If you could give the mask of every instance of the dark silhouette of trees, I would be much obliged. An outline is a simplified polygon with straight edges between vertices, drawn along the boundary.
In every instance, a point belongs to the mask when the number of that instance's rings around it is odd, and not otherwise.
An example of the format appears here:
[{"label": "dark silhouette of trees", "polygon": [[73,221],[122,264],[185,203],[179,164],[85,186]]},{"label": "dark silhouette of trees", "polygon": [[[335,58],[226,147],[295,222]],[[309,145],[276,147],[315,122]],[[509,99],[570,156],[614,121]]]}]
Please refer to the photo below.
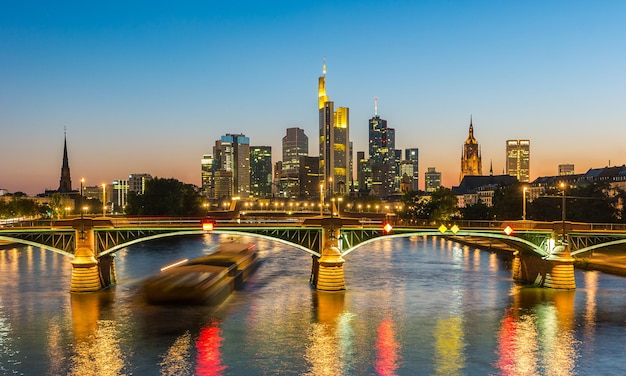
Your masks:
[{"label": "dark silhouette of trees", "polygon": [[130,215],[157,215],[180,216],[199,216],[203,214],[202,197],[194,185],[184,183],[172,178],[155,178],[147,181],[144,194],[138,194],[134,192],[129,193],[126,208],[126,213]]},{"label": "dark silhouette of trees", "polygon": [[456,195],[450,188],[440,187],[432,193],[429,201],[423,198],[423,193],[417,192],[409,192],[404,195],[402,199],[404,210],[401,214],[401,218],[410,223],[420,220],[440,221],[447,220],[457,215],[458,210]]},{"label": "dark silhouette of trees", "polygon": [[462,218],[468,220],[489,220],[493,219],[493,213],[492,208],[488,207],[485,203],[481,202],[471,205],[469,205],[459,209]]},{"label": "dark silhouette of trees", "polygon": [[[623,209],[619,206],[626,194],[621,189],[611,188],[609,182],[590,182],[577,185],[576,187],[567,187],[565,193],[565,212],[567,221],[580,222],[607,223],[620,221],[623,217]],[[562,211],[563,191],[559,189],[554,189],[547,192],[545,196],[536,199],[529,203],[527,213],[529,219],[543,221],[557,221],[562,219]]]}]

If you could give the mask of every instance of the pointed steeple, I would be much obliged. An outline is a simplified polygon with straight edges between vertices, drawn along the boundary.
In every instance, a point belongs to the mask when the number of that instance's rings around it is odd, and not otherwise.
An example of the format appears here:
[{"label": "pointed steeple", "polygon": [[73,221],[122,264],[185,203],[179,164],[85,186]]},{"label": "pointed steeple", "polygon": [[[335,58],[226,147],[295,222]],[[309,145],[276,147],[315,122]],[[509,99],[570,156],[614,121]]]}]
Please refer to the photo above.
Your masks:
[{"label": "pointed steeple", "polygon": [[492,176],[493,176],[493,164],[491,159],[490,162],[490,170],[489,175]]},{"label": "pointed steeple", "polygon": [[60,183],[58,191],[61,193],[68,193],[72,191],[72,188],[69,163],[67,149],[66,134],[66,130],[64,130],[64,147],[62,165],[61,172]]}]

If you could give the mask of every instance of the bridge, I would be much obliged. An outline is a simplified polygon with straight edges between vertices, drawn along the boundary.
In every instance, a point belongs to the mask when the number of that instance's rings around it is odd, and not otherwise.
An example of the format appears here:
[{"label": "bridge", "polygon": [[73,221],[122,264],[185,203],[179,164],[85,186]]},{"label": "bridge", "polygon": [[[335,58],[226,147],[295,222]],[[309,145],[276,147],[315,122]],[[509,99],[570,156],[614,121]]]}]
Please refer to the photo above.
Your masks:
[{"label": "bridge", "polygon": [[318,290],[331,291],[344,290],[343,259],[356,249],[383,237],[390,238],[416,236],[430,237],[434,236],[443,237],[489,249],[506,249],[514,254],[512,272],[515,279],[545,287],[569,289],[575,288],[573,269],[574,258],[592,254],[594,250],[626,243],[626,230],[623,226],[607,224],[587,224],[563,222],[512,221],[506,222],[482,221],[460,221],[456,223],[425,223],[419,226],[391,226],[360,219],[327,216],[299,219],[232,220],[203,223],[200,218],[77,218],[69,220],[23,223],[0,229],[0,240],[35,246],[67,256],[73,265],[70,292],[95,292],[116,282],[114,253],[135,243],[166,237],[212,233],[218,234],[251,235],[285,243],[310,254],[312,258],[311,282]]}]

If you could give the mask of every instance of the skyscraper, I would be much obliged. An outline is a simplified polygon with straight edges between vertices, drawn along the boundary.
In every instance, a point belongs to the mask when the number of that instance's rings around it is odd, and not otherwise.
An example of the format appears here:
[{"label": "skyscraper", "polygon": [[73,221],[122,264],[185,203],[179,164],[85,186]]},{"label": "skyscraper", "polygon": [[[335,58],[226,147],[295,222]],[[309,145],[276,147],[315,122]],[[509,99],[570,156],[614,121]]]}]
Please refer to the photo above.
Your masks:
[{"label": "skyscraper", "polygon": [[303,198],[309,199],[313,198],[314,199],[320,196],[320,182],[321,178],[319,168],[319,157],[302,156],[300,160],[299,172],[300,190],[299,195]]},{"label": "skyscraper", "polygon": [[296,127],[291,128],[287,128],[286,133],[282,140],[282,153],[283,157],[282,164],[282,169],[280,175],[280,188],[281,196],[294,198],[298,196],[300,190],[299,186],[300,182],[299,177],[299,164],[302,156],[308,156],[308,139],[303,129]]},{"label": "skyscraper", "polygon": [[369,119],[369,156],[371,175],[371,181],[367,182],[368,188],[372,189],[375,195],[379,197],[388,197],[393,193],[396,173],[395,150],[395,130],[387,127],[387,121],[378,115],[378,106],[377,99],[375,99],[374,116]]},{"label": "skyscraper", "polygon": [[436,171],[435,167],[428,167],[427,171],[425,174],[425,192],[432,192],[441,186],[441,182],[442,174]]},{"label": "skyscraper", "polygon": [[201,164],[202,196],[206,199],[210,199],[215,198],[214,190],[215,188],[215,171],[214,160],[213,155],[205,154],[201,160]]},{"label": "skyscraper", "polygon": [[[227,134],[217,141],[214,150],[215,168],[221,172],[215,175],[216,195],[218,195],[217,189],[218,183],[217,179],[219,175],[220,179],[220,194],[217,198],[221,198],[222,196],[231,197],[237,196],[243,198],[249,197],[250,191],[250,147],[249,138],[242,134]],[[228,187],[223,180],[227,178],[229,174],[224,173],[230,173],[232,181],[232,186],[230,194],[222,190]]]},{"label": "skyscraper", "polygon": [[410,177],[410,189],[413,191],[419,191],[419,171],[418,167],[419,159],[419,152],[418,148],[406,148],[405,151],[405,160],[410,162],[412,165],[412,169],[413,173]]},{"label": "skyscraper", "polygon": [[304,156],[308,156],[308,136],[305,134],[303,129],[298,127],[286,128],[286,134],[282,139],[282,152],[283,172],[297,173],[299,169],[300,157]]},{"label": "skyscraper", "polygon": [[263,198],[271,197],[272,193],[272,161],[271,146],[250,146],[250,194],[252,197]]},{"label": "skyscraper", "polygon": [[468,137],[465,142],[463,147],[461,161],[461,170],[459,182],[463,180],[463,176],[482,175],[482,171],[481,152],[478,143],[474,137],[472,118],[470,118],[469,133]]},{"label": "skyscraper", "polygon": [[325,194],[340,193],[345,193],[350,183],[348,180],[349,156],[349,109],[345,107],[341,107],[334,111],[334,102],[328,100],[325,87],[326,64],[324,59],[323,74],[318,81],[319,134],[320,158],[320,171],[323,177],[322,182],[325,190]]},{"label": "skyscraper", "polygon": [[506,140],[506,174],[517,177],[519,182],[529,182],[530,146],[530,140]]}]

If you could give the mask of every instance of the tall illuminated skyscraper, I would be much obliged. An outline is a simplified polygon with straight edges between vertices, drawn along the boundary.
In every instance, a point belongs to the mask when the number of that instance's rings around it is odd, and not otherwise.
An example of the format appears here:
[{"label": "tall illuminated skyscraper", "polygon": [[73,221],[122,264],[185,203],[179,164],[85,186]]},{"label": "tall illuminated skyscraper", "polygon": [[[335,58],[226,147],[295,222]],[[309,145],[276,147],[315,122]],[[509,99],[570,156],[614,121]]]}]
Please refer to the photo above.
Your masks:
[{"label": "tall illuminated skyscraper", "polygon": [[272,159],[271,146],[250,146],[250,194],[252,197],[263,198],[271,197],[272,193]]},{"label": "tall illuminated skyscraper", "polygon": [[464,176],[482,175],[482,165],[480,149],[478,143],[474,137],[472,118],[470,118],[469,133],[468,137],[465,142],[463,147],[461,161],[461,170],[459,182],[463,179]]},{"label": "tall illuminated skyscraper", "polygon": [[529,182],[530,148],[530,140],[506,140],[506,174],[517,177],[519,182]]},{"label": "tall illuminated skyscraper", "polygon": [[325,86],[326,64],[324,59],[323,74],[318,81],[319,136],[320,171],[322,175],[322,179],[321,183],[324,187],[326,195],[334,193],[346,193],[350,183],[348,174],[350,149],[349,144],[349,108],[345,107],[340,107],[335,111],[333,102],[328,99]]},{"label": "tall illuminated skyscraper", "polygon": [[387,127],[387,121],[378,115],[378,108],[377,99],[375,99],[374,116],[369,119],[369,156],[371,176],[371,180],[367,182],[368,186],[374,193],[377,197],[389,197],[394,190],[396,173],[395,150],[395,130]]},{"label": "tall illuminated skyscraper", "polygon": [[419,152],[418,148],[406,148],[405,151],[405,160],[410,162],[412,166],[412,176],[410,176],[410,189],[413,191],[419,191],[419,171],[418,167],[419,159]]},{"label": "tall illuminated skyscraper", "polygon": [[[250,145],[249,138],[242,134],[227,134],[217,141],[213,150],[215,167],[216,172],[215,176],[216,180],[215,182],[217,198],[222,198],[222,196],[248,198],[250,193]],[[229,193],[220,188],[218,193],[218,184],[217,177],[223,179],[228,177],[230,174],[232,181],[232,186]],[[222,182],[220,182],[220,187],[227,186]]]}]

